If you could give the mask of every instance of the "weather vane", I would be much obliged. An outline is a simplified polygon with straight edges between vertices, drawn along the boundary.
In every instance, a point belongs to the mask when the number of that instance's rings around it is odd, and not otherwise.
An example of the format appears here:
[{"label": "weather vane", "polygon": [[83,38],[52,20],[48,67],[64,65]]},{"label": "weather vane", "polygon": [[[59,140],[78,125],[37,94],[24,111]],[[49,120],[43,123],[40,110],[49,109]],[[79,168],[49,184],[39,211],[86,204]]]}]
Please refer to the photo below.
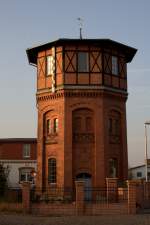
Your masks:
[{"label": "weather vane", "polygon": [[82,39],[82,33],[83,23],[83,19],[79,17],[79,18],[76,19],[79,21],[80,36],[80,39]]}]

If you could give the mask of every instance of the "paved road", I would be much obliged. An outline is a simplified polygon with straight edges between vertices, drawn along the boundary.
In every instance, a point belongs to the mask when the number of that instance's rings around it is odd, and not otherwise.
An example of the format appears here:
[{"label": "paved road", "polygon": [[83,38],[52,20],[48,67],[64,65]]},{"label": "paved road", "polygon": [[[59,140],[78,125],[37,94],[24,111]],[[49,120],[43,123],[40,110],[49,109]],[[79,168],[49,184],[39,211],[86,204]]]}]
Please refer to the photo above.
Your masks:
[{"label": "paved road", "polygon": [[0,214],[0,225],[150,225],[150,214],[148,215],[134,215],[110,216],[94,216],[88,217],[90,216],[74,217],[45,217],[26,215],[8,215]]}]

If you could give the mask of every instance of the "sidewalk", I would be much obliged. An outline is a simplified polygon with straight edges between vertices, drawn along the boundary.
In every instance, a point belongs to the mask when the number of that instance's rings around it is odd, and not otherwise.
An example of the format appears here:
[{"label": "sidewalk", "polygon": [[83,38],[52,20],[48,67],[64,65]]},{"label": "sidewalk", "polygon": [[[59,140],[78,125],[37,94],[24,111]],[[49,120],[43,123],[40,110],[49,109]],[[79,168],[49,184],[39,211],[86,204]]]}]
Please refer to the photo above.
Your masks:
[{"label": "sidewalk", "polygon": [[44,217],[28,215],[14,215],[0,214],[0,225],[150,225],[150,214],[146,215],[122,215],[114,216],[110,215],[102,216],[86,216],[78,217],[80,216],[74,217],[75,216],[69,217]]}]

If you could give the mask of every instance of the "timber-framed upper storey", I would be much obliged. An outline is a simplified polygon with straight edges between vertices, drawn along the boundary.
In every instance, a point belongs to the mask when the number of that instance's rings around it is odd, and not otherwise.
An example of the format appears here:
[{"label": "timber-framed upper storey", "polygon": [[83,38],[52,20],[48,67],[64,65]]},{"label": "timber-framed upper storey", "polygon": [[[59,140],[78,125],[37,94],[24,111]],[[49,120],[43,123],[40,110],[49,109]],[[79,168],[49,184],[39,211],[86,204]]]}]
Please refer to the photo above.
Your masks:
[{"label": "timber-framed upper storey", "polygon": [[116,90],[127,91],[127,63],[131,61],[135,54],[137,50],[136,49],[109,39],[58,39],[58,40],[51,42],[35,47],[28,49],[27,50],[28,59],[30,64],[34,64],[37,68],[37,91],[38,93],[44,89],[48,90],[53,93],[61,88],[67,89],[69,86],[74,88],[79,89],[83,87],[87,89],[92,88],[104,86]]},{"label": "timber-framed upper storey", "polygon": [[137,49],[133,48],[118,42],[114,41],[110,39],[73,39],[61,38],[47,43],[30,48],[29,47],[26,51],[28,56],[29,63],[36,64],[37,64],[37,56],[38,52],[51,48],[53,46],[65,46],[66,44],[73,45],[75,44],[80,45],[89,45],[94,44],[95,47],[105,47],[103,48],[115,47],[118,49],[119,49],[126,53],[125,54],[127,59],[127,62],[131,62],[131,61],[136,53]]}]

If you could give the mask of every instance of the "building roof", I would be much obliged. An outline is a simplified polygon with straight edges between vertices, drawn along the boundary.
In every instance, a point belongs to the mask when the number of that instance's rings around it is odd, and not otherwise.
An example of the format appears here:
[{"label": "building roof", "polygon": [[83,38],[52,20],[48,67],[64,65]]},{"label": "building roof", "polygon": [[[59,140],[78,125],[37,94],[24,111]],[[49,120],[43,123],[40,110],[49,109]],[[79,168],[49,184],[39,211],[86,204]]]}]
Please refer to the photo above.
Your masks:
[{"label": "building roof", "polygon": [[0,143],[6,143],[19,142],[37,142],[37,139],[35,138],[2,138],[4,139],[0,139]]},{"label": "building roof", "polygon": [[145,167],[145,164],[141,164],[143,165],[136,166],[129,168],[129,170],[136,169],[143,167]]},{"label": "building roof", "polygon": [[126,57],[126,61],[129,62],[131,62],[133,58],[136,53],[137,49],[131,47],[118,42],[114,41],[110,39],[70,39],[62,38],[60,39],[55,40],[51,42],[50,42],[27,49],[26,52],[27,52],[28,60],[30,64],[37,64],[37,58],[38,52],[45,50],[52,47],[53,46],[62,46],[66,44],[68,45],[71,44],[78,44],[85,45],[90,44],[101,47],[115,47],[122,50]]}]

